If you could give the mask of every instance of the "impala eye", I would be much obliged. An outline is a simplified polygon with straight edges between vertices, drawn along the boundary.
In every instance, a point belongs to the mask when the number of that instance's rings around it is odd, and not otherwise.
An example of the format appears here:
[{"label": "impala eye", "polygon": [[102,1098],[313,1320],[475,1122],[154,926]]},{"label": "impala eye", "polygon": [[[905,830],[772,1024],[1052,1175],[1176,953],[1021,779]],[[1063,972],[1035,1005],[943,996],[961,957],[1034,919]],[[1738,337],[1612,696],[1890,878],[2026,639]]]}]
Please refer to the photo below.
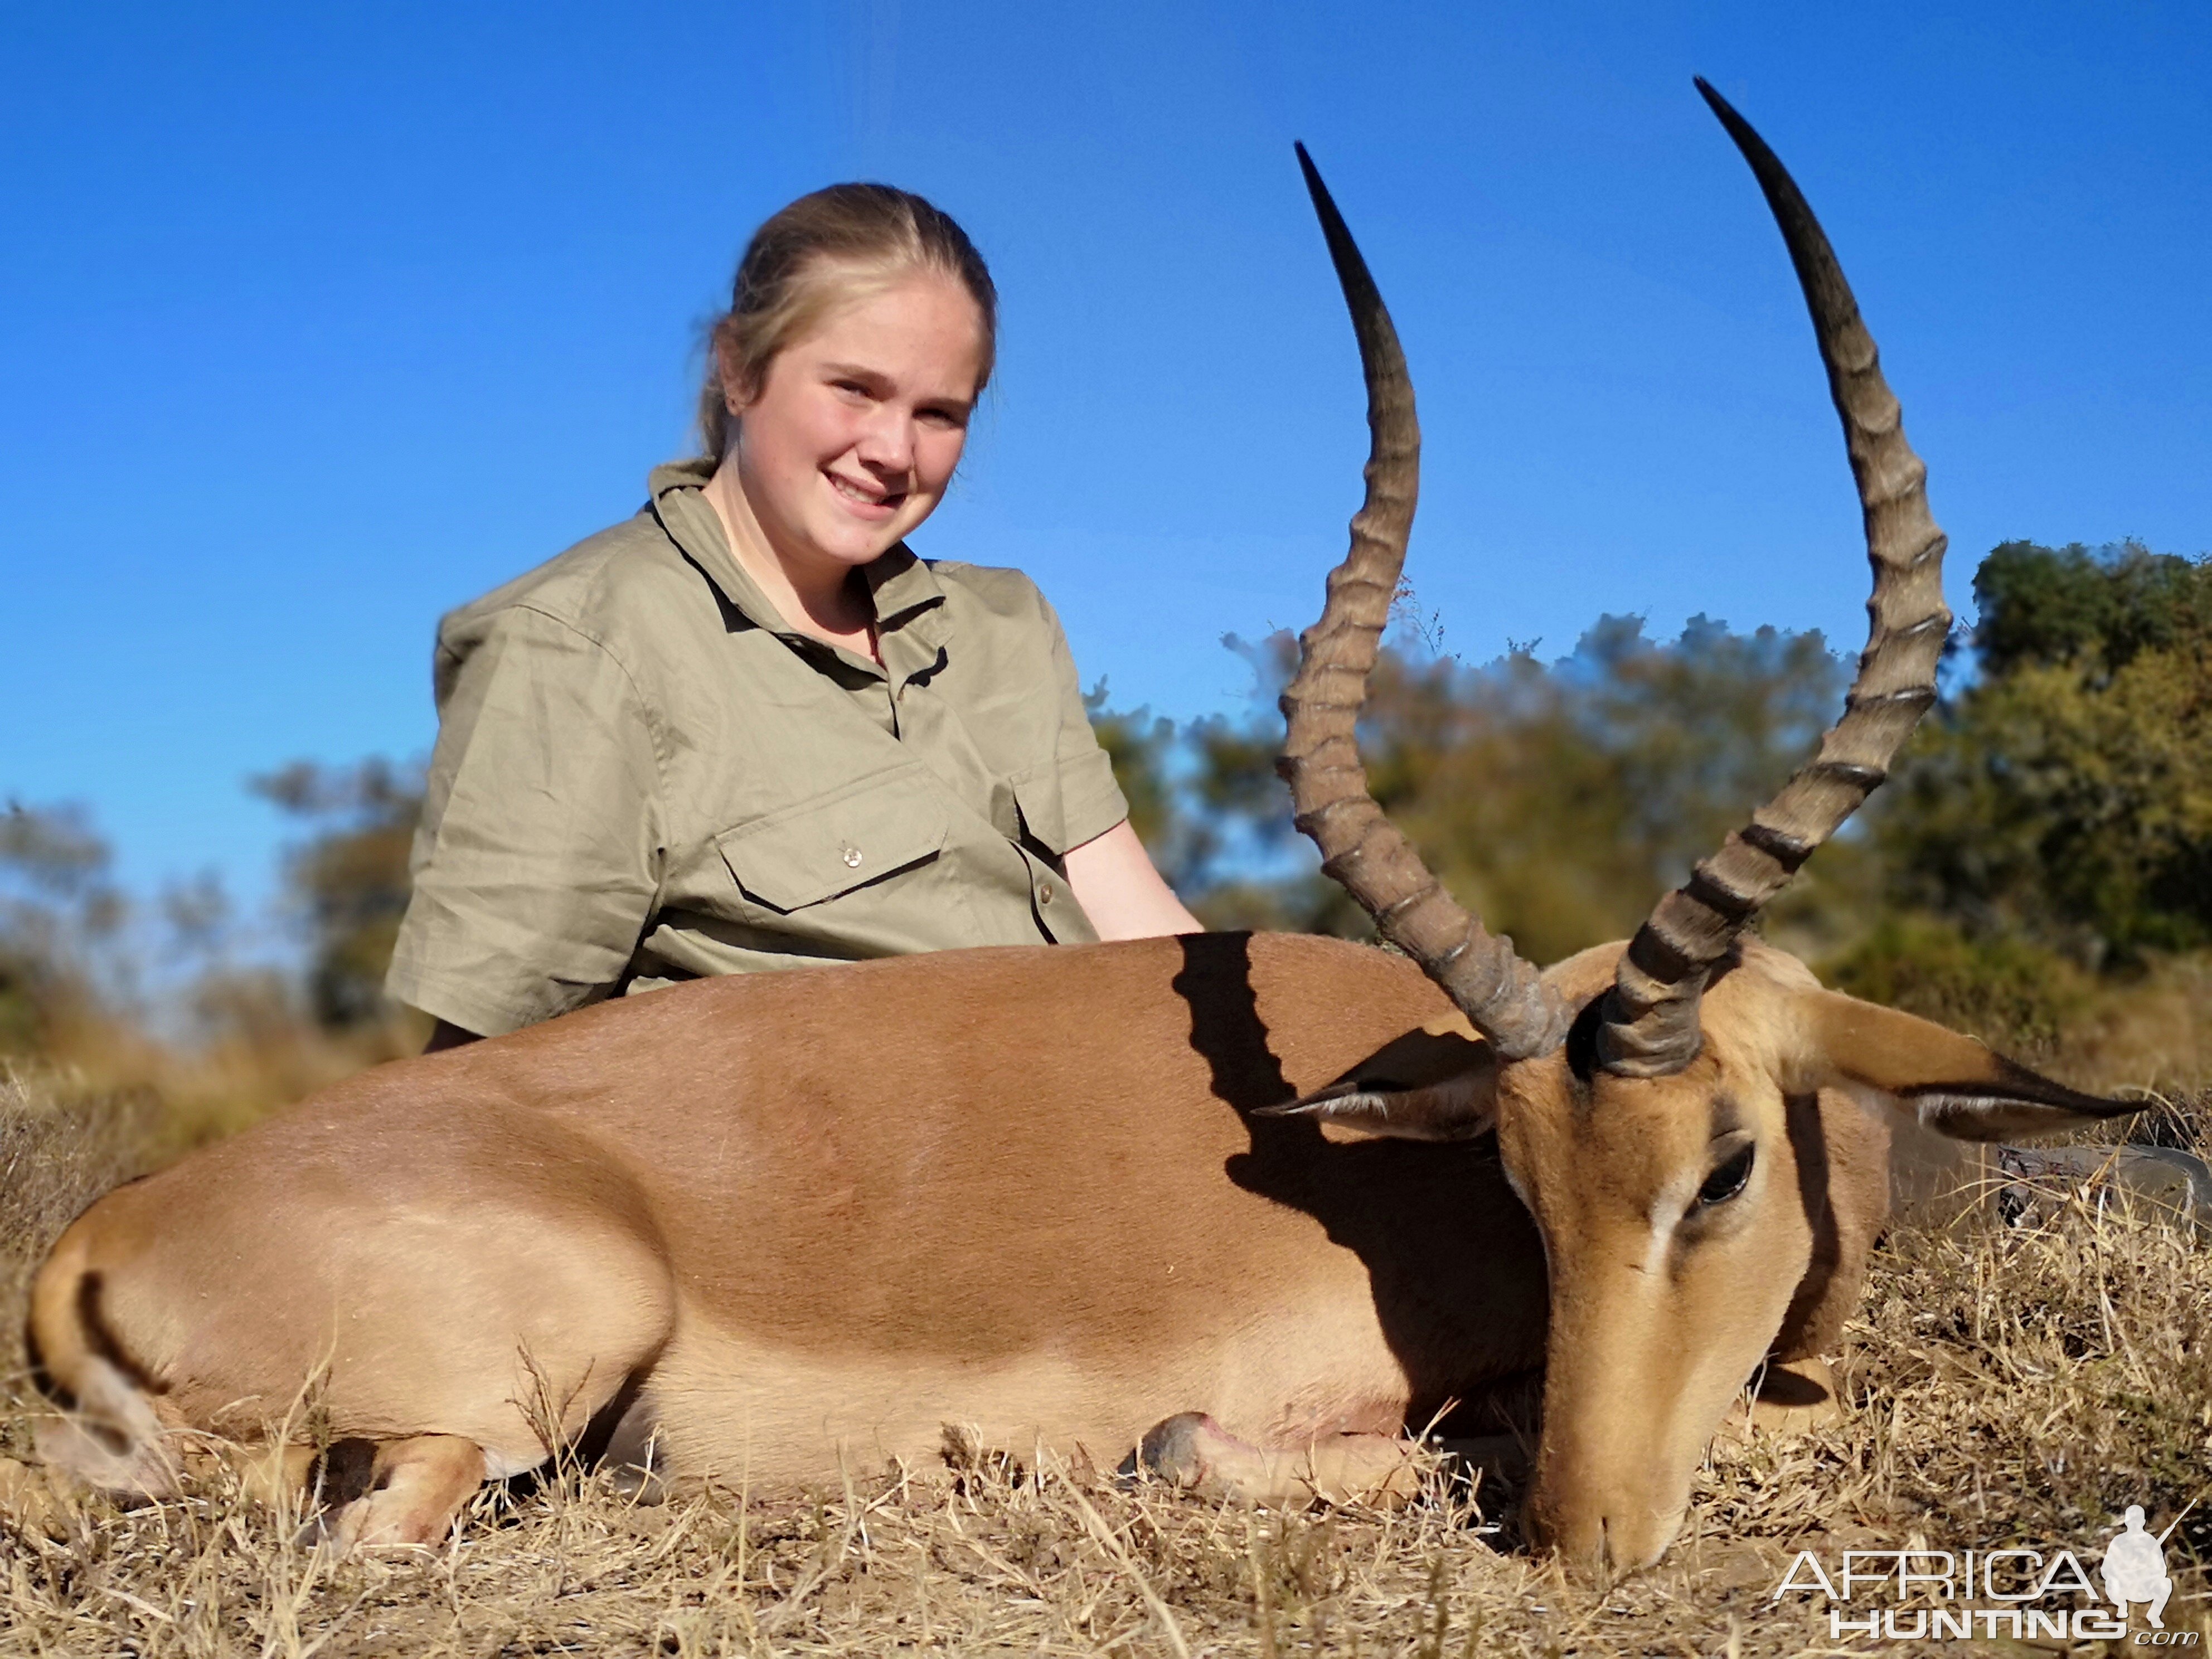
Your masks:
[{"label": "impala eye", "polygon": [[1747,1142],[1741,1149],[1714,1169],[1698,1190],[1698,1205],[1702,1207],[1715,1206],[1736,1197],[1747,1184],[1753,1164],[1755,1143]]}]

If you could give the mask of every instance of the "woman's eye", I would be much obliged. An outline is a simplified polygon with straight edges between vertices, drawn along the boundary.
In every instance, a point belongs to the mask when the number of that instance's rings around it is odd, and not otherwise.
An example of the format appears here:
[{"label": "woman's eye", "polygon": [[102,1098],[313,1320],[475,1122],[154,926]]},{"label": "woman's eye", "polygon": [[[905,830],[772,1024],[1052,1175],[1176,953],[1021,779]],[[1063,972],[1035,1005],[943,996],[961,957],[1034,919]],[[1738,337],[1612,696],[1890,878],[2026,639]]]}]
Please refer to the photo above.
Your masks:
[{"label": "woman's eye", "polygon": [[1754,1146],[1747,1143],[1743,1148],[1714,1169],[1699,1188],[1697,1200],[1699,1206],[1709,1206],[1723,1203],[1738,1195],[1747,1183],[1753,1164]]}]

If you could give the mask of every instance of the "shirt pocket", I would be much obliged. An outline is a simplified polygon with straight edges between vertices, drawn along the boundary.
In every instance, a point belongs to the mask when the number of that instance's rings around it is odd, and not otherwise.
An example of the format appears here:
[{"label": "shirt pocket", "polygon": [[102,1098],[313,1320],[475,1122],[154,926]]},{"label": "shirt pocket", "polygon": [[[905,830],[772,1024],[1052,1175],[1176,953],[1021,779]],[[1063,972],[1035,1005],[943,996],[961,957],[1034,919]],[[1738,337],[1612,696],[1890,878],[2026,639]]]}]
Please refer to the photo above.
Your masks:
[{"label": "shirt pocket", "polygon": [[1024,769],[1009,780],[1025,835],[1057,859],[1070,850],[1060,769],[1055,759]]},{"label": "shirt pocket", "polygon": [[749,897],[786,913],[823,902],[934,858],[943,848],[951,830],[947,810],[932,782],[919,768],[865,778],[718,834],[714,839],[733,878]]}]

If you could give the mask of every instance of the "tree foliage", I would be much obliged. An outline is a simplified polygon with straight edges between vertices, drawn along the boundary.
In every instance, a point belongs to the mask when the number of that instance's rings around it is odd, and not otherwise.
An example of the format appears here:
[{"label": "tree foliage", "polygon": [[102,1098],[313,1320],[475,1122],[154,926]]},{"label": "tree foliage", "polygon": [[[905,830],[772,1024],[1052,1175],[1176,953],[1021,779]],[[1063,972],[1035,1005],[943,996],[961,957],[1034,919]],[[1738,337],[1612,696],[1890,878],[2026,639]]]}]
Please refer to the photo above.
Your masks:
[{"label": "tree foliage", "polygon": [[2124,544],[2095,551],[2014,542],[1994,550],[1976,579],[1975,677],[1937,712],[1875,820],[1893,905],[1947,917],[1969,938],[2031,939],[2092,968],[2137,963],[2148,953],[2212,945],[2212,566]]},{"label": "tree foliage", "polygon": [[2212,637],[2212,573],[2203,562],[2155,553],[2132,540],[2093,550],[2075,543],[2058,550],[2022,540],[1997,545],[1983,562],[1973,581],[1978,618],[1972,639],[1982,673],[1995,680],[2027,666],[2077,666],[2094,678],[2120,671],[2143,652],[2183,649]]},{"label": "tree foliage", "polygon": [[112,851],[81,806],[33,807],[10,800],[0,812],[0,1052],[33,1050],[47,1045],[56,1024],[82,1012],[94,1000],[97,955],[120,931],[128,907],[112,876]]},{"label": "tree foliage", "polygon": [[374,1024],[388,1012],[381,987],[410,893],[409,855],[422,799],[420,775],[374,757],[349,768],[334,768],[301,760],[252,781],[249,787],[310,830],[286,855],[287,901],[306,933],[308,950],[304,984],[313,1018],[325,1029],[343,1031]]},{"label": "tree foliage", "polygon": [[[1383,651],[1361,720],[1360,739],[1374,795],[1453,892],[1536,960],[1549,960],[1626,933],[1802,761],[1838,704],[1843,672],[1819,635],[1763,629],[1746,635],[1699,616],[1673,641],[1650,640],[1638,618],[1603,617],[1570,655],[1546,666],[1524,650],[1480,667],[1427,653],[1413,640]],[[1200,850],[1175,867],[1209,922],[1362,933],[1366,921],[1293,841],[1285,791],[1272,775],[1280,718],[1260,708],[1243,720],[1199,720],[1170,740],[1153,727],[1136,790],[1166,847]],[[1295,646],[1283,635],[1249,653],[1270,691],[1285,678]]]},{"label": "tree foliage", "polygon": [[1675,885],[1801,763],[1840,702],[1841,671],[1819,635],[1763,629],[1741,635],[1700,615],[1671,642],[1649,639],[1638,618],[1603,617],[1567,657],[1545,667],[1524,652],[1478,670],[1448,660],[1418,665],[1399,657],[1381,677],[1363,734],[1380,799],[1453,890],[1536,961],[1548,961],[1632,931],[1662,892]]}]

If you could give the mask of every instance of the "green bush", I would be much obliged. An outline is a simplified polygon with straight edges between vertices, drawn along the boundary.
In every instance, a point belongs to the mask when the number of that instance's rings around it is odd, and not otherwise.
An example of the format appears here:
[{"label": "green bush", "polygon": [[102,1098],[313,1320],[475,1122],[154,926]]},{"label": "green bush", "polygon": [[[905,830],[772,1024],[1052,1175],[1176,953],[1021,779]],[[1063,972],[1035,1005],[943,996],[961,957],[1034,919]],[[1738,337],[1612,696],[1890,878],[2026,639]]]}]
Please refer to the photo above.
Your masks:
[{"label": "green bush", "polygon": [[2014,1053],[2051,1048],[2088,1004],[2094,981],[2081,968],[2046,948],[2014,938],[1973,939],[1948,921],[1926,916],[1886,916],[1856,945],[1821,964],[1821,976],[1833,989],[1902,1010],[1976,1036],[1994,1048]]},{"label": "green bush", "polygon": [[1973,635],[1978,675],[1932,717],[1870,816],[1894,908],[1944,915],[1980,936],[2030,937],[2094,968],[2138,969],[2154,955],[2212,946],[2212,565],[2123,544],[2098,552],[2010,543],[1994,550],[1975,580],[1982,615]]}]

